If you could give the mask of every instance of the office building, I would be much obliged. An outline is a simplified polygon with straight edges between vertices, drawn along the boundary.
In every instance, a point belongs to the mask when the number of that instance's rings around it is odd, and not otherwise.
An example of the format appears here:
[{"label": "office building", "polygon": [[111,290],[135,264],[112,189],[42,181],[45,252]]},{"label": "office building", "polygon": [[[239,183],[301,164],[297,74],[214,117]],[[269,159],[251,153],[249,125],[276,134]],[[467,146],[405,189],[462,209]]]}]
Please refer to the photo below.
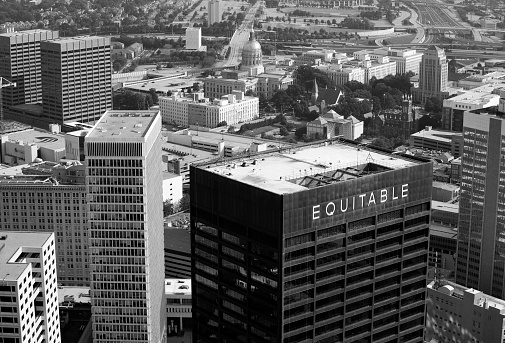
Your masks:
[{"label": "office building", "polygon": [[195,125],[212,128],[217,127],[219,123],[226,122],[229,126],[254,119],[259,116],[259,100],[257,97],[245,96],[243,92],[234,90],[230,94],[222,96],[221,99],[215,99],[212,101],[204,97],[203,93],[196,93],[192,94],[188,97],[183,97],[179,94],[164,98],[160,98],[160,107],[163,121],[169,123],[174,123],[185,126]]},{"label": "office building", "polygon": [[191,278],[191,243],[190,234],[188,228],[174,227],[169,227],[171,226],[165,228],[164,250],[165,254],[164,256],[165,260],[165,278],[182,278],[184,279]]},{"label": "office building", "polygon": [[187,28],[186,31],[186,49],[189,50],[200,50],[202,46],[201,43],[201,29],[200,27],[198,28]]},{"label": "office building", "polygon": [[427,300],[426,334],[425,341],[434,343],[451,342],[477,342],[481,343],[494,342],[503,342],[505,338],[505,301],[488,295],[480,291],[443,280],[435,280],[428,285]]},{"label": "office building", "polygon": [[357,59],[364,54],[368,54],[371,59],[375,60],[379,58],[387,55],[390,61],[396,62],[396,74],[403,74],[409,72],[413,72],[414,74],[418,74],[423,54],[418,52],[414,49],[407,49],[409,48],[402,49],[386,47],[383,47],[375,49],[369,49],[357,51],[353,53],[353,57]]},{"label": "office building", "polygon": [[85,123],[95,123],[105,111],[112,109],[110,43],[110,37],[81,36],[80,37],[64,38],[41,43],[42,67],[42,94],[43,116],[48,123],[57,123],[61,125],[68,121],[79,121]]},{"label": "office building", "polygon": [[55,240],[53,233],[36,233],[0,232],[0,324],[0,342],[9,342],[60,343],[60,319],[58,305],[56,270]]},{"label": "office building", "polygon": [[191,330],[192,324],[192,310],[191,287],[191,279],[165,279],[166,312],[167,330],[167,335],[176,334],[183,330]]},{"label": "office building", "polygon": [[84,183],[85,170],[83,165],[74,162],[61,164],[43,162],[24,168],[23,172],[28,175],[7,175],[0,179],[0,209],[2,214],[0,222],[0,231],[27,231],[35,233],[48,232],[54,232],[55,238],[56,263],[58,274],[58,283],[65,285],[89,285],[88,234],[86,208],[86,191]]},{"label": "office building", "polygon": [[222,341],[277,342],[357,342],[423,342],[432,170],[432,162],[401,155],[394,155],[348,143],[332,141],[283,151],[191,167],[191,205],[193,325],[194,342],[212,342],[215,336]]},{"label": "office building", "polygon": [[424,130],[411,134],[409,140],[409,146],[417,148],[431,150],[446,152],[450,152],[453,156],[458,157],[462,155],[463,149],[463,135],[459,132],[438,130],[434,129],[430,126],[426,126]]},{"label": "office building", "polygon": [[221,4],[220,0],[210,0],[208,3],[208,26],[212,26],[214,23],[218,23],[221,22]]},{"label": "office building", "polygon": [[505,204],[502,196],[505,192],[504,167],[501,162],[505,154],[502,137],[505,133],[505,122],[502,118],[488,114],[477,114],[465,111],[463,126],[463,141],[462,168],[458,236],[456,283],[479,290],[494,297],[505,298],[505,262],[501,257],[502,252],[505,248],[505,241],[501,238],[505,233]]},{"label": "office building", "polygon": [[354,81],[365,83],[365,69],[358,67],[353,67],[345,66],[341,64],[327,64],[314,67],[327,75],[331,82],[331,86],[340,86],[346,84],[347,82]]},{"label": "office building", "polygon": [[419,71],[419,87],[412,89],[413,100],[424,104],[427,99],[433,97],[438,98],[442,100],[448,97],[449,93],[448,84],[448,66],[444,49],[434,46],[430,46],[423,54]]},{"label": "office building", "polygon": [[465,111],[468,111],[482,109],[499,106],[500,100],[500,95],[495,93],[496,85],[489,84],[475,88],[453,97],[443,100],[442,121],[442,129],[452,131],[462,132],[463,128],[463,115]]},{"label": "office building", "polygon": [[37,103],[42,101],[41,55],[41,42],[52,39],[58,38],[58,32],[54,31],[37,29],[18,32],[0,33],[0,75],[10,81],[16,83],[16,87],[6,87],[2,89],[3,105],[5,109],[17,105],[28,103]]},{"label": "office building", "polygon": [[86,184],[88,195],[88,213],[90,256],[93,339],[94,343],[135,341],[139,342],[158,343],[164,341],[165,325],[163,248],[164,244],[162,202],[161,115],[156,111],[107,111],[85,137],[86,173]]}]

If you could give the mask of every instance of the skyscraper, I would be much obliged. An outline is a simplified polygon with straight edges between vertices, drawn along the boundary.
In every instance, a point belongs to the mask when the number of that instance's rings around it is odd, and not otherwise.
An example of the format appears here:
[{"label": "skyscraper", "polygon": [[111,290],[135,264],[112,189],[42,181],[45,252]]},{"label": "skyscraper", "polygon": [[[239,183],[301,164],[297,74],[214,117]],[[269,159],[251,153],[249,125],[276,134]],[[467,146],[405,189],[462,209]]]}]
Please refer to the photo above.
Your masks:
[{"label": "skyscraper", "polygon": [[158,111],[107,111],[85,137],[86,173],[86,183],[88,194],[88,219],[90,234],[90,255],[93,343],[128,342],[158,343],[163,341],[166,317],[164,298],[164,246],[162,200],[161,117]]},{"label": "skyscraper", "polygon": [[41,58],[40,47],[42,41],[58,38],[58,32],[47,30],[27,30],[27,31],[4,33],[0,34],[0,76],[16,83],[16,87],[8,87],[2,89],[3,103],[4,108],[21,104],[42,102]]},{"label": "skyscraper", "polygon": [[54,233],[0,232],[0,342],[61,343],[56,273],[56,261]]},{"label": "skyscraper", "polygon": [[211,26],[212,24],[221,22],[221,5],[220,0],[210,0],[208,3],[208,26]]},{"label": "skyscraper", "polygon": [[505,179],[505,165],[503,161],[505,157],[505,119],[493,115],[465,112],[463,126],[463,147],[461,185],[458,233],[456,283],[473,288],[499,298],[505,298]]},{"label": "skyscraper", "polygon": [[49,122],[62,124],[67,121],[79,121],[85,123],[94,123],[101,117],[104,112],[112,108],[110,45],[110,39],[106,37],[83,36],[79,37],[65,38],[41,43],[42,71],[42,91],[43,115]]},{"label": "skyscraper", "polygon": [[223,342],[423,342],[432,170],[431,162],[410,157],[394,155],[352,144],[341,144],[333,141],[300,148],[191,167],[192,282],[194,333],[194,342],[213,342],[216,336]]},{"label": "skyscraper", "polygon": [[435,97],[442,100],[448,96],[448,66],[444,49],[434,46],[430,46],[424,53],[422,57],[419,72],[419,87],[412,90],[412,94],[415,102],[425,103],[426,100],[431,97]]}]

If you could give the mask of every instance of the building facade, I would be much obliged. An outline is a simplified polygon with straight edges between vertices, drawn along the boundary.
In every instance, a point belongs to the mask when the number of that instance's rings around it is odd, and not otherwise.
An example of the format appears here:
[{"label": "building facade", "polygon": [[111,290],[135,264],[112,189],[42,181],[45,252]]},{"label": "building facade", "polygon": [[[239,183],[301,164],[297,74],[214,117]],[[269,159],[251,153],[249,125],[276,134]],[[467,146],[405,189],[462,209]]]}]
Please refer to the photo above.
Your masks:
[{"label": "building facade", "polygon": [[160,98],[160,109],[164,122],[174,122],[180,125],[186,126],[193,125],[212,128],[217,127],[219,123],[226,122],[229,126],[254,119],[259,116],[259,99],[256,97],[244,96],[244,93],[240,91],[232,91],[231,94],[224,95],[219,99],[215,99],[212,101],[203,97],[203,93],[193,94],[191,98],[181,98],[178,94],[168,98]]},{"label": "building facade", "polygon": [[0,75],[12,82],[16,82],[16,87],[6,87],[2,89],[3,107],[8,108],[12,106],[28,103],[40,103],[42,99],[41,53],[41,42],[59,37],[58,31],[42,30],[27,30],[27,31],[4,33],[0,35]]},{"label": "building facade", "polygon": [[110,37],[81,36],[42,42],[41,44],[42,66],[42,93],[43,115],[48,122],[62,124],[68,121],[79,121],[85,123],[95,123],[105,111],[112,109],[112,104],[110,44]]},{"label": "building facade", "polygon": [[56,262],[58,274],[58,283],[65,285],[89,285],[88,237],[86,207],[86,192],[84,182],[84,168],[65,168],[65,172],[75,174],[78,179],[73,185],[68,177],[36,176],[15,176],[0,181],[0,189],[2,218],[0,222],[0,231],[27,231],[36,233],[45,232],[54,232],[56,247]]},{"label": "building facade", "polygon": [[505,249],[505,244],[503,239],[505,223],[505,202],[502,195],[505,191],[505,182],[503,178],[505,167],[501,161],[505,154],[505,122],[502,118],[487,114],[477,114],[465,111],[463,129],[463,146],[461,186],[458,235],[456,283],[473,288],[495,297],[505,298],[505,260],[502,256]]},{"label": "building facade", "polygon": [[256,92],[257,86],[259,79],[254,77],[246,77],[248,78],[235,79],[217,78],[213,78],[205,80],[204,85],[204,89],[205,97],[212,98],[219,98],[224,95],[230,94],[234,91],[240,91],[246,93],[249,91]]},{"label": "building facade", "polygon": [[350,140],[354,140],[360,137],[363,133],[363,123],[351,115],[346,119],[332,110],[331,110],[313,121],[307,123],[307,134],[309,137],[317,134],[324,139],[331,139],[337,137],[341,137]]},{"label": "building facade", "polygon": [[86,185],[88,196],[88,212],[90,256],[93,343],[130,341],[152,343],[164,342],[165,326],[163,245],[162,180],[161,137],[161,117],[157,111],[107,111],[85,138],[86,165]]},{"label": "building facade", "polygon": [[505,338],[505,301],[488,295],[480,291],[462,286],[452,282],[442,281],[434,281],[429,284],[427,294],[426,341],[435,343],[450,342],[475,342],[479,343],[492,342],[503,342]]},{"label": "building facade", "polygon": [[208,25],[212,27],[212,24],[221,22],[221,4],[220,0],[210,0],[208,4]]},{"label": "building facade", "polygon": [[317,66],[316,68],[321,71],[328,75],[332,86],[340,86],[345,84],[351,81],[357,81],[365,84],[365,71],[363,68],[355,67],[345,67],[341,64],[331,64],[329,65],[325,65]]},{"label": "building facade", "polygon": [[419,87],[412,90],[413,100],[416,102],[425,103],[426,100],[431,97],[435,97],[442,100],[448,97],[448,66],[444,49],[434,46],[432,46],[426,50],[423,55],[419,71]]},{"label": "building facade", "polygon": [[202,47],[201,42],[201,28],[187,28],[186,31],[186,49],[191,50],[198,50]]},{"label": "building facade", "polygon": [[53,233],[0,232],[0,276],[2,280],[0,284],[0,301],[1,305],[0,316],[0,342],[29,342],[42,343],[46,342],[61,343],[56,273],[55,237]]},{"label": "building facade", "polygon": [[167,323],[167,335],[176,334],[181,330],[190,330],[192,326],[192,310],[191,287],[191,279],[166,279],[165,282],[166,309]]},{"label": "building facade", "polygon": [[221,341],[266,342],[376,341],[423,342],[432,168],[431,162],[386,154],[371,149],[365,151],[357,145],[333,142],[291,150],[289,154],[262,154],[235,161],[191,167],[191,190],[193,329],[194,341],[210,342],[217,336]]},{"label": "building facade", "polygon": [[403,74],[409,72],[413,72],[414,74],[418,74],[423,54],[418,52],[414,49],[398,49],[386,47],[376,48],[378,49],[368,50],[361,50],[353,53],[353,57],[357,59],[360,55],[367,54],[369,55],[371,59],[377,59],[384,56],[388,56],[390,61],[396,62],[396,74]]}]

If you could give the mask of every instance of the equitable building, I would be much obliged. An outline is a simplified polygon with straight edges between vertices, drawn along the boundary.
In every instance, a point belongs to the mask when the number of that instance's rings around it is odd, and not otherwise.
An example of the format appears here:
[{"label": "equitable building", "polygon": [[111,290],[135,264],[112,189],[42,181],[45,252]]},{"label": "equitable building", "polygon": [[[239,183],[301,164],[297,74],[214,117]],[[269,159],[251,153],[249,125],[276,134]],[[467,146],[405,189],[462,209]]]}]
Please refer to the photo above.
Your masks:
[{"label": "equitable building", "polygon": [[224,342],[389,342],[422,342],[423,338],[432,174],[432,163],[425,160],[362,147],[350,142],[331,141],[292,149],[215,162],[191,167],[192,276],[193,312],[195,341],[211,342],[218,338]]}]

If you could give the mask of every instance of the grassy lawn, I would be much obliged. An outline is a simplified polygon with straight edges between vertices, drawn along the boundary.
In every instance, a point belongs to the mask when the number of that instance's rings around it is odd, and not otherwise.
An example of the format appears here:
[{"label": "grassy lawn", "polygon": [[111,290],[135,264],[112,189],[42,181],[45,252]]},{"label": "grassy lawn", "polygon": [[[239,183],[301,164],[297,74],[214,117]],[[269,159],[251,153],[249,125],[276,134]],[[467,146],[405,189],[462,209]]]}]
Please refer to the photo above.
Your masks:
[{"label": "grassy lawn", "polygon": [[262,127],[244,132],[244,134],[242,135],[249,136],[255,136],[263,134],[261,133],[266,133],[273,130],[279,131],[279,129],[273,126],[264,126],[266,127]]}]

